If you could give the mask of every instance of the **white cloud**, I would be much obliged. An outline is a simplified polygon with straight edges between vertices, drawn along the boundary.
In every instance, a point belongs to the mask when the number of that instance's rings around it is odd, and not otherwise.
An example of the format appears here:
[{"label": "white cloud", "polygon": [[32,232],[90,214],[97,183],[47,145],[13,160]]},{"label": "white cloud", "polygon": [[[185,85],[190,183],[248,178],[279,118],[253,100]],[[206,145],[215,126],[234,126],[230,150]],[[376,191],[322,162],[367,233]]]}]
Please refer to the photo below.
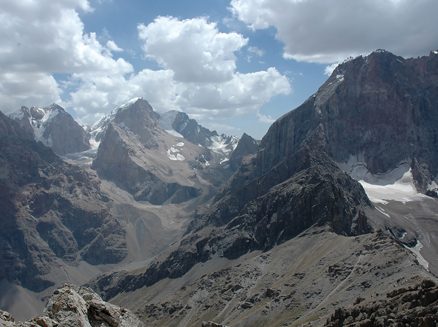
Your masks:
[{"label": "white cloud", "polygon": [[61,92],[54,78],[53,73],[100,73],[110,71],[122,74],[132,72],[133,66],[122,59],[115,60],[111,58],[111,53],[98,42],[94,33],[83,34],[83,24],[76,10],[80,9],[91,13],[92,9],[87,0],[76,0],[54,1],[50,0],[24,1],[1,0],[0,5],[0,18],[2,25],[0,32],[0,74],[2,87],[0,97],[7,98],[5,111],[15,110],[23,104],[44,106],[56,101],[59,102]]},{"label": "white cloud", "polygon": [[165,69],[172,69],[175,74],[175,80],[188,83],[218,83],[232,80],[236,67],[234,52],[246,45],[247,41],[242,35],[235,33],[219,33],[216,23],[209,23],[206,18],[189,19],[181,21],[173,17],[158,17],[153,22],[146,26],[142,24],[138,25],[139,38],[144,41],[143,49],[147,57],[155,60]]},{"label": "white cloud", "polygon": [[333,72],[335,68],[340,64],[338,63],[333,63],[333,64],[326,66],[324,71],[324,75],[326,75],[330,76]]},{"label": "white cloud", "polygon": [[259,56],[260,56],[260,57],[264,55],[264,51],[258,48],[259,47],[252,46],[248,48],[248,51],[254,53]]},{"label": "white cloud", "polygon": [[350,56],[356,56],[362,54],[367,54],[379,48],[383,48],[396,54],[407,57],[427,54],[438,45],[438,30],[436,26],[436,12],[438,12],[438,2],[434,0],[421,0],[417,1],[399,0],[365,0],[352,4],[351,0],[329,0],[325,1],[309,0],[231,0],[231,9],[234,15],[254,30],[267,28],[273,25],[277,30],[276,38],[284,43],[284,57],[306,62],[329,63],[338,62]]},{"label": "white cloud", "polygon": [[276,119],[273,119],[269,114],[268,116],[260,114],[261,113],[257,113],[257,117],[259,118],[259,122],[264,123],[272,124],[275,120]]},{"label": "white cloud", "polygon": [[[235,133],[241,131],[241,130],[242,129],[231,126],[225,124],[209,122],[201,122],[201,125],[211,130],[211,131],[216,130],[219,134],[224,133]],[[189,116],[193,119],[197,119],[191,116]]]},{"label": "white cloud", "polygon": [[[58,1],[46,0],[18,2],[14,0],[1,0],[0,5],[0,18],[2,22],[0,33],[0,100],[3,106],[0,110],[7,112],[18,109],[21,105],[32,106],[44,106],[56,102],[75,111],[80,122],[84,124],[92,124],[103,115],[132,98],[140,96],[149,101],[158,112],[183,109],[202,118],[222,118],[256,114],[259,108],[274,96],[290,92],[289,80],[274,68],[259,72],[246,74],[237,72],[235,52],[240,50],[249,42],[242,35],[235,33],[221,33],[215,23],[208,22],[206,18],[198,18],[182,21],[172,17],[158,17],[150,25],[138,25],[139,38],[144,42],[143,49],[148,58],[157,62],[163,68],[159,70],[144,69],[135,73],[133,65],[121,58],[114,60],[112,52],[124,52],[124,54],[136,54],[128,49],[121,49],[104,28],[100,38],[94,33],[84,33],[84,26],[76,10],[81,10],[90,13],[92,9],[87,0],[70,0]],[[56,73],[63,75],[59,85],[54,77]],[[68,93],[70,98],[64,102],[60,100]]]},{"label": "white cloud", "polygon": [[107,41],[106,48],[107,46],[108,50],[116,52],[123,52],[124,50],[122,48],[118,47],[116,43],[112,40],[108,40],[110,41]]},{"label": "white cloud", "polygon": [[243,116],[257,113],[260,107],[274,96],[281,94],[287,94],[291,92],[290,84],[287,78],[283,76],[274,68],[270,68],[266,71],[244,74],[236,73],[231,81],[220,84],[196,85],[187,85],[184,91],[180,93],[177,102],[180,106],[186,108],[185,111],[190,114],[195,115],[200,119],[234,117]]}]

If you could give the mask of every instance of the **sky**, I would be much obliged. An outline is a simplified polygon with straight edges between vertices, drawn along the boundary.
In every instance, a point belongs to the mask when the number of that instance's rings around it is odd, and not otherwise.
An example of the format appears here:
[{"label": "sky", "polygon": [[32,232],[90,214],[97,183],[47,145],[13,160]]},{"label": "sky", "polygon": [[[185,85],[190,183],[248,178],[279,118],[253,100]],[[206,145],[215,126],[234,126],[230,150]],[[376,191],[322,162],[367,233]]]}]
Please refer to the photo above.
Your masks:
[{"label": "sky", "polygon": [[260,140],[274,120],[297,107],[318,90],[338,63],[349,57],[367,55],[377,49],[383,49],[406,58],[428,55],[430,51],[438,49],[438,29],[436,25],[438,1],[432,0],[154,0],[0,0],[0,110],[6,113],[18,110],[22,105],[44,107],[56,102],[62,106],[81,124],[91,125],[115,108],[135,97],[141,97],[149,102],[158,113],[174,110],[184,111],[202,125],[219,133],[241,136],[244,132]]}]

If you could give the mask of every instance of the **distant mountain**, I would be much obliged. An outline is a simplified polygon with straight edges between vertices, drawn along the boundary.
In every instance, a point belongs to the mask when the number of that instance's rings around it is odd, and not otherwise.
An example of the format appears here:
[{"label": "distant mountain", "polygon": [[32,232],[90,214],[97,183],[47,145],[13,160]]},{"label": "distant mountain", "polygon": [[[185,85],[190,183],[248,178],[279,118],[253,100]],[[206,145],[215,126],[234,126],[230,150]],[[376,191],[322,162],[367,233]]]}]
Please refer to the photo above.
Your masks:
[{"label": "distant mountain", "polygon": [[239,138],[234,136],[227,136],[224,134],[218,135],[216,131],[212,131],[198,124],[194,119],[190,119],[188,115],[183,112],[173,111],[169,111],[159,116],[160,125],[170,134],[180,136],[193,143],[202,146],[210,151],[207,158],[203,158],[208,162],[213,161],[214,164],[222,164],[226,169],[230,167],[227,162],[235,149],[239,141]]},{"label": "distant mountain", "polygon": [[80,152],[90,149],[89,137],[83,128],[61,107],[55,104],[46,107],[40,108],[34,106],[29,109],[23,106],[18,111],[8,114],[10,118],[18,122],[22,128],[33,135],[36,141],[40,141],[45,145],[51,147],[56,154],[63,155],[71,153]]},{"label": "distant mountain", "polygon": [[231,173],[211,163],[211,155],[208,149],[166,132],[160,125],[156,114],[148,102],[140,98],[136,98],[116,109],[108,117],[103,119],[93,127],[92,135],[101,141],[92,166],[101,177],[114,181],[121,187],[129,191],[137,201],[147,201],[158,206],[166,202],[174,203],[182,203],[201,196],[211,197],[216,186],[220,184],[229,177]]},{"label": "distant mountain", "polygon": [[419,190],[425,190],[435,181],[438,153],[434,140],[437,128],[435,111],[438,107],[438,55],[433,51],[430,56],[416,59],[403,59],[385,51],[377,51],[367,56],[347,61],[338,66],[324,85],[302,105],[274,122],[253,155],[247,156],[234,174],[210,202],[199,207],[183,239],[171,249],[158,257],[142,271],[129,271],[107,274],[89,283],[108,299],[127,303],[151,325],[193,326],[204,317],[225,325],[241,326],[260,325],[274,326],[334,323],[346,318],[342,310],[331,316],[336,309],[356,305],[362,296],[370,298],[376,303],[385,299],[395,286],[414,287],[424,278],[437,279],[427,271],[437,272],[435,235],[438,220],[436,199],[423,197],[420,205],[394,201],[371,202],[361,184],[353,178],[381,183],[389,179],[387,175],[409,163],[406,173],[411,173]]},{"label": "distant mountain", "polygon": [[67,164],[56,155],[53,150],[33,140],[33,136],[21,128],[18,123],[10,119],[0,112],[0,245],[0,280],[6,279],[10,283],[20,285],[35,292],[40,292],[62,280],[70,279],[64,271],[85,262],[92,265],[115,263],[122,261],[127,255],[125,231],[120,224],[107,209],[105,203],[110,201],[100,187],[100,182],[90,174],[75,166]]}]

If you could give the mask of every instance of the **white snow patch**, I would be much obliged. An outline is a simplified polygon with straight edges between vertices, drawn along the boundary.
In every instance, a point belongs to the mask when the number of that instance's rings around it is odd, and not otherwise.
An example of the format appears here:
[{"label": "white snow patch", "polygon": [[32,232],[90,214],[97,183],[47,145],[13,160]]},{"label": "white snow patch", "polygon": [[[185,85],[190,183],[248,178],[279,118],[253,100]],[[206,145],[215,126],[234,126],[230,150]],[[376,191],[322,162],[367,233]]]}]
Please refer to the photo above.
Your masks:
[{"label": "white snow patch", "polygon": [[434,54],[438,54],[438,51],[433,50],[435,51],[433,51]]},{"label": "white snow patch", "polygon": [[139,97],[137,97],[130,100],[121,106],[116,108],[112,111],[111,112],[109,117],[110,121],[113,121],[118,113],[124,111],[137,101],[143,98]]},{"label": "white snow patch", "polygon": [[418,193],[414,185],[413,177],[408,159],[398,164],[396,168],[391,171],[381,174],[371,174],[368,169],[363,159],[363,155],[354,156],[350,156],[349,160],[345,163],[337,163],[339,167],[353,178],[361,183],[371,201],[375,203],[387,204],[389,200],[399,201],[405,203],[411,201],[420,200],[426,197],[425,195]]},{"label": "white snow patch", "polygon": [[170,160],[177,161],[184,161],[185,159],[185,158],[181,153],[180,155],[179,150],[176,149],[172,147],[168,150],[167,151],[167,155]]},{"label": "white snow patch", "polygon": [[160,115],[160,117],[159,122],[162,128],[166,130],[173,130],[173,129],[172,125],[176,118],[176,115],[180,112],[176,111],[170,111]]},{"label": "white snow patch", "polygon": [[429,265],[428,261],[424,259],[425,258],[421,255],[420,250],[421,250],[423,246],[420,241],[417,240],[417,242],[416,246],[411,248],[404,246],[408,249],[415,254],[419,263],[428,271],[429,271],[428,267]]},{"label": "white snow patch", "polygon": [[379,207],[375,207],[377,210],[389,218],[391,218],[390,215],[384,212],[385,210],[383,208]]},{"label": "white snow patch", "polygon": [[178,147],[183,147],[184,146],[184,142],[180,142],[175,145]]},{"label": "white snow patch", "polygon": [[98,149],[98,148],[100,144],[100,140],[99,142],[94,139],[96,138],[90,138],[89,142],[90,144],[91,149]]},{"label": "white snow patch", "polygon": [[8,117],[12,119],[13,120],[19,120],[23,119],[24,115],[25,114],[23,110],[19,109],[18,111],[13,112],[9,114],[8,113]]},{"label": "white snow patch", "polygon": [[344,75],[342,74],[338,74],[336,77],[336,79],[340,82],[344,81]]},{"label": "white snow patch", "polygon": [[175,137],[184,138],[183,135],[182,135],[174,130],[165,130],[167,133]]},{"label": "white snow patch", "polygon": [[237,146],[239,141],[239,137],[232,136],[231,139],[225,137],[221,136],[215,136],[211,137],[212,145],[208,147],[213,152],[227,156],[231,153],[230,152],[234,151]]},{"label": "white snow patch", "polygon": [[409,170],[398,180],[393,184],[381,185],[371,184],[364,181],[363,180],[359,181],[364,188],[368,196],[372,202],[385,204],[386,201],[391,200],[402,202],[404,203],[412,201],[417,201],[422,199],[426,197],[425,195],[418,193],[414,185],[413,178],[411,169]]},{"label": "white snow patch", "polygon": [[229,159],[227,158],[225,158],[221,160],[220,162],[221,166],[222,164],[229,161]]}]

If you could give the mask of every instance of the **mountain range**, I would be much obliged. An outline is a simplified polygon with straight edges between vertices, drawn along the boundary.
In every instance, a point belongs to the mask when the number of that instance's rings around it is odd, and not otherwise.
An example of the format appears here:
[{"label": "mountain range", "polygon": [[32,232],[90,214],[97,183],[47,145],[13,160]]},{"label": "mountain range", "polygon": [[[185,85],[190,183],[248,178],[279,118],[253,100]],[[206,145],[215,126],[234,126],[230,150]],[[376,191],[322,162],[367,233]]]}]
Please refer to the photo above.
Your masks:
[{"label": "mountain range", "polygon": [[[411,326],[433,326],[438,322],[437,307],[438,200],[436,196],[438,177],[437,111],[438,107],[438,52],[433,51],[426,57],[405,59],[383,50],[378,50],[365,57],[351,58],[340,64],[324,84],[300,106],[276,120],[260,142],[245,134],[240,138],[219,135],[201,126],[182,112],[156,113],[146,100],[135,98],[103,118],[91,128],[83,129],[59,106],[23,108],[7,116],[0,114],[1,268],[1,308],[24,320],[42,310],[41,301],[64,283],[87,284],[105,300],[130,309],[148,326],[200,326],[203,320],[230,326],[341,326],[347,324],[361,326],[405,323]],[[22,312],[23,297],[30,305],[27,313]]]}]

